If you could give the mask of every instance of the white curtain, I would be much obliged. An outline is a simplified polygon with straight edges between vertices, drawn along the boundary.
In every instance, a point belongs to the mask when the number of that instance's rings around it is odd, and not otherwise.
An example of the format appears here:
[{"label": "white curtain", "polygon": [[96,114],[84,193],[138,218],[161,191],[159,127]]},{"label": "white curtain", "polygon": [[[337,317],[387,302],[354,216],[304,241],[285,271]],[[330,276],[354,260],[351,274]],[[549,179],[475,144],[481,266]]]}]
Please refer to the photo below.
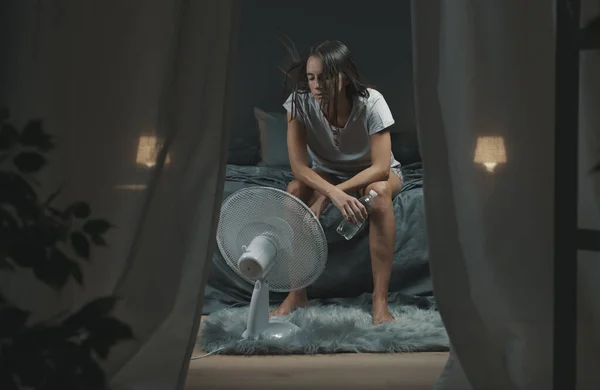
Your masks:
[{"label": "white curtain", "polygon": [[[552,389],[553,275],[553,224],[554,188],[561,185],[561,177],[554,178],[554,83],[555,43],[554,2],[546,0],[516,1],[447,0],[436,2],[413,1],[413,14],[415,89],[420,142],[425,171],[425,194],[431,265],[436,299],[453,345],[451,357],[437,385],[438,390]],[[580,171],[571,173],[580,177],[579,226],[599,229],[600,177],[590,175],[589,170],[600,157],[600,54],[591,52],[581,56]],[[600,291],[597,281],[600,274],[599,254],[581,253],[579,257],[578,390],[597,389],[600,382],[600,341],[597,330],[600,326]],[[599,12],[598,1],[583,1],[584,21]],[[496,165],[491,173],[484,164]]]},{"label": "white curtain", "polygon": [[88,202],[95,217],[105,218],[115,226],[105,235],[108,247],[92,247],[91,261],[83,264],[84,287],[71,281],[59,292],[55,292],[23,270],[2,273],[2,291],[12,303],[35,314],[33,322],[49,318],[63,310],[74,311],[93,298],[114,294],[122,298],[114,314],[132,328],[135,339],[120,343],[111,352],[103,368],[115,388],[166,390],[183,386],[200,318],[206,266],[213,250],[215,223],[220,207],[225,161],[227,132],[229,117],[226,97],[237,25],[236,5],[233,0],[203,1],[146,1],[92,2],[55,0],[4,2],[0,14],[3,36],[0,105],[9,107],[14,125],[20,129],[31,119],[40,118],[46,131],[55,136],[56,147],[39,177],[39,193],[47,195],[64,182],[65,188],[56,201],[59,207],[75,200]]}]

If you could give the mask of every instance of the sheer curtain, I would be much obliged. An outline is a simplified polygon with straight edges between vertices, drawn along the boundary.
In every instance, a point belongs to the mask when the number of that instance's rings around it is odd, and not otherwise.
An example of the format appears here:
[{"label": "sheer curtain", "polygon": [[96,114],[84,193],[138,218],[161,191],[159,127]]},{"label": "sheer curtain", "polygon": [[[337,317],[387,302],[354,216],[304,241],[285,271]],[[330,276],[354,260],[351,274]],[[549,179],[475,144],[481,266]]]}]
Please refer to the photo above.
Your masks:
[{"label": "sheer curtain", "polygon": [[39,176],[39,192],[47,195],[64,183],[64,189],[56,201],[61,206],[78,199],[89,203],[93,216],[105,218],[114,226],[106,235],[107,247],[92,247],[91,260],[82,265],[84,282],[83,288],[70,280],[59,293],[47,288],[25,270],[2,273],[2,293],[17,306],[35,312],[34,321],[48,319],[61,310],[74,311],[94,297],[116,294],[121,297],[114,315],[132,328],[134,339],[120,343],[111,352],[103,368],[116,388],[171,390],[184,383],[200,317],[206,265],[213,248],[215,223],[219,212],[226,151],[228,112],[226,95],[237,23],[234,0],[204,1],[85,2],[56,0],[3,2],[0,19],[3,31],[0,105],[9,107],[14,125],[20,129],[31,119],[40,118],[46,131],[55,137],[56,146]]},{"label": "sheer curtain", "polygon": [[[425,170],[425,194],[431,266],[436,297],[453,345],[451,357],[436,389],[552,389],[553,241],[554,186],[561,186],[561,179],[554,176],[554,2],[545,0],[519,1],[448,0],[436,2],[413,1],[413,14],[415,86],[420,141]],[[580,149],[580,178],[579,227],[599,228],[599,178],[588,171],[599,158],[600,55],[596,52],[582,55]],[[578,389],[594,389],[599,382],[600,344],[596,330],[600,328],[599,286],[600,260],[597,254],[581,253],[579,287]],[[584,1],[583,14],[587,18],[599,12],[598,2]]]}]

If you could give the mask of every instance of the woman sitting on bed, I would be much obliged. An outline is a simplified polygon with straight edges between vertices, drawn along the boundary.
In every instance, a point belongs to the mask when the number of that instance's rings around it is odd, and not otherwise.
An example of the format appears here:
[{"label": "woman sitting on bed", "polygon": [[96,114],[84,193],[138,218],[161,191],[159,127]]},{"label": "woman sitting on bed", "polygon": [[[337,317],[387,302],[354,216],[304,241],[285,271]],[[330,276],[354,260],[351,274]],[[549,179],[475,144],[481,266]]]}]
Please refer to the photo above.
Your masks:
[{"label": "woman sitting on bed", "polygon": [[[395,236],[395,221],[392,200],[400,191],[403,184],[399,162],[395,160],[391,150],[391,139],[388,129],[394,122],[391,112],[382,95],[362,82],[349,50],[343,43],[336,41],[326,41],[312,49],[307,59],[296,66],[297,73],[293,92],[284,104],[288,112],[288,150],[291,166],[295,179],[289,184],[287,191],[304,201],[318,217],[330,201],[348,221],[363,221],[367,216],[366,208],[351,193],[362,195],[370,190],[378,192],[370,218],[369,241],[374,285],[372,313],[373,323],[378,324],[394,320],[388,309],[388,288],[391,275]],[[284,315],[298,307],[307,306],[306,289],[289,292],[288,298],[270,315]],[[312,160],[312,168],[308,164],[308,153]]]}]

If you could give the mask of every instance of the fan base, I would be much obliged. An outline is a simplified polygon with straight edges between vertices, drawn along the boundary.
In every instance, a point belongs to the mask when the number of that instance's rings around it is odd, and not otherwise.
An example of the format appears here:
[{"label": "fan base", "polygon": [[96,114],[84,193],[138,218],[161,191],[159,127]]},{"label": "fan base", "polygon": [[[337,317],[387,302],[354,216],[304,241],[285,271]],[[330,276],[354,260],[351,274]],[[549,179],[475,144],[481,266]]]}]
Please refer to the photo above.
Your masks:
[{"label": "fan base", "polygon": [[[272,340],[284,338],[290,335],[300,329],[298,326],[288,321],[287,321],[273,317],[269,319],[269,323],[267,327],[264,331],[260,333],[258,337],[252,338],[250,339],[263,339]],[[243,332],[242,336],[244,339],[248,339],[248,330]]]}]

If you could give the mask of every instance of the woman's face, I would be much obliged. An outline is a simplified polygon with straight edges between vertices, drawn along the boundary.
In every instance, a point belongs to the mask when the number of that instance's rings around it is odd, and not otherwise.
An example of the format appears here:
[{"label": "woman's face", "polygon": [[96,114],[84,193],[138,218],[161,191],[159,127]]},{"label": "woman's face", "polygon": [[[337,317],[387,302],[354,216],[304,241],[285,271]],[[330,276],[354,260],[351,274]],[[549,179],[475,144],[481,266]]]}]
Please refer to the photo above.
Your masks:
[{"label": "woman's face", "polygon": [[[329,79],[329,75],[323,73],[323,64],[321,58],[314,56],[310,56],[307,61],[307,75],[310,91],[317,101],[321,104],[326,103],[331,99],[333,99],[335,84]],[[338,95],[339,97],[344,89],[345,85],[341,72],[338,76]]]}]

